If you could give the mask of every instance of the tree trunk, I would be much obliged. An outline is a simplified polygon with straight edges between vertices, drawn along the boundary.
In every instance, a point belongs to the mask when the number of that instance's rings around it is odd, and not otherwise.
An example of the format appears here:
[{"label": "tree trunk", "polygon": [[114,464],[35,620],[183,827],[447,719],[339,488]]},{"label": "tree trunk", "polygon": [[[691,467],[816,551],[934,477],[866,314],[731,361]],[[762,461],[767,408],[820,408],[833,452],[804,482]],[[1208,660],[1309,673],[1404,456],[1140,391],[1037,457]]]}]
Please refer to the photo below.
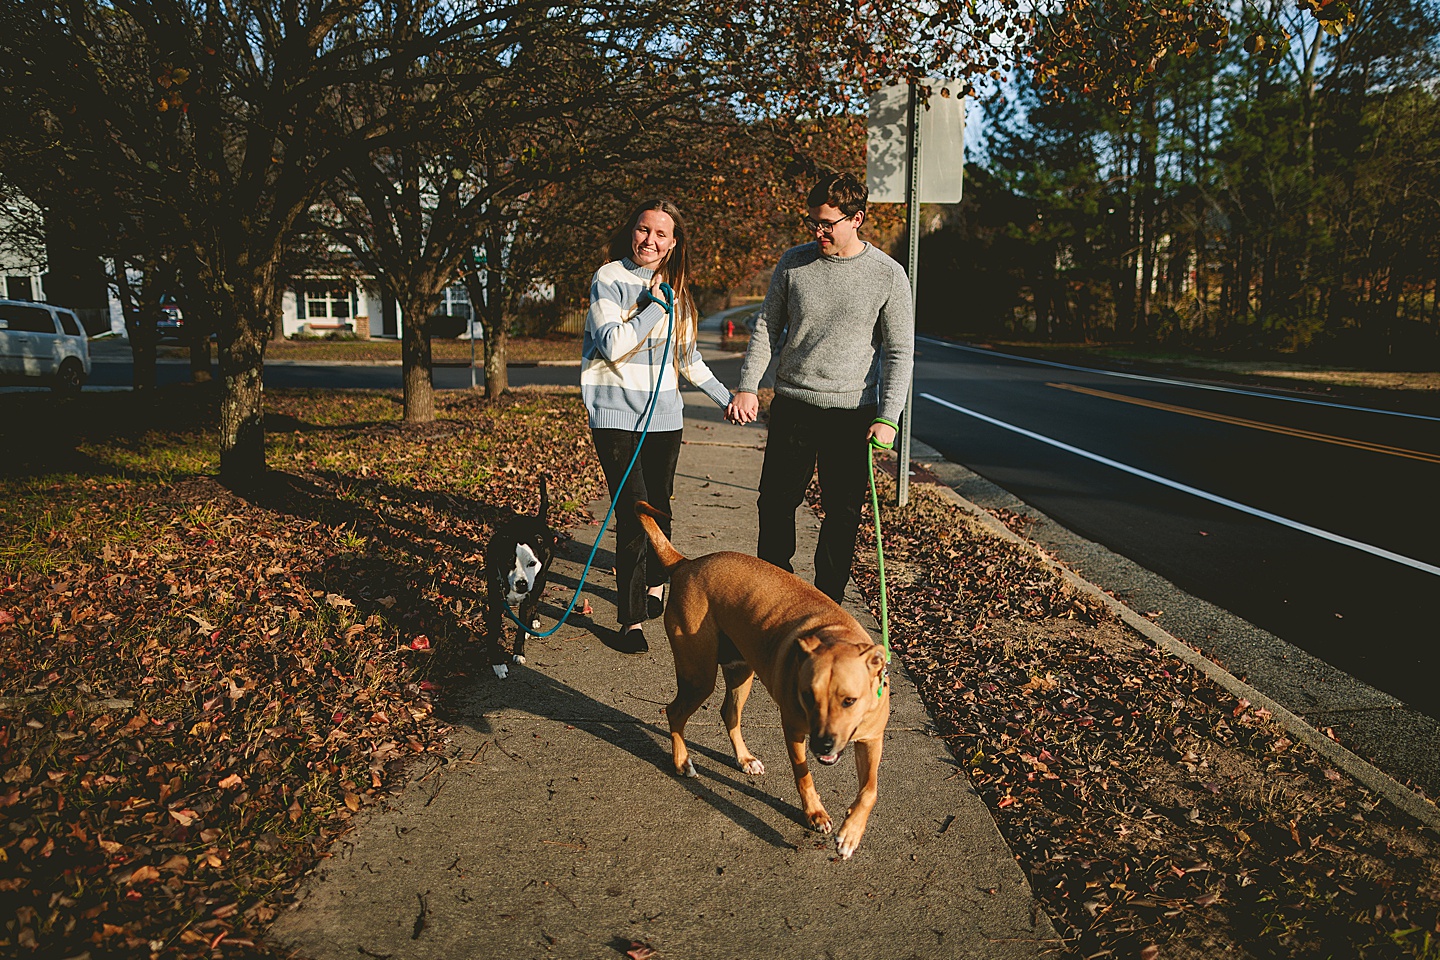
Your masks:
[{"label": "tree trunk", "polygon": [[157,344],[156,311],[147,309],[144,298],[145,281],[142,280],[142,291],[138,294],[129,283],[127,265],[117,256],[113,260],[114,278],[132,354],[132,388],[138,392],[152,391],[157,385]]},{"label": "tree trunk", "polygon": [[402,338],[402,370],[404,417],[405,423],[414,424],[429,423],[435,421],[435,413],[431,340],[428,320],[438,301],[438,295],[422,295],[403,299],[399,298],[403,327]]},{"label": "tree trunk", "polygon": [[507,350],[508,330],[503,321],[503,315],[497,319],[492,317],[489,307],[491,296],[486,287],[490,274],[488,270],[486,280],[482,282],[477,269],[466,273],[464,280],[473,311],[481,321],[483,329],[483,350],[482,367],[484,375],[486,397],[492,399],[508,391]]},{"label": "tree trunk", "polygon": [[222,349],[220,360],[223,393],[220,414],[220,480],[233,490],[249,490],[258,485],[265,473],[263,406],[263,345],[265,339],[248,330]]},{"label": "tree trunk", "polygon": [[508,331],[503,321],[491,326],[492,333],[488,333],[485,342],[484,372],[485,376],[485,394],[488,399],[496,399],[508,391],[508,372],[506,356],[507,350]]},{"label": "tree trunk", "polygon": [[485,391],[487,399],[497,399],[509,390],[507,361],[508,343],[508,329],[505,319],[505,305],[508,298],[502,264],[503,249],[498,230],[492,224],[486,232],[487,275],[484,300],[486,332],[485,349]]},{"label": "tree trunk", "polygon": [[256,488],[266,473],[263,398],[263,356],[275,315],[279,312],[280,293],[274,283],[274,257],[250,269],[238,268],[227,276],[209,272],[199,278],[209,316],[217,325],[221,393],[219,450],[221,482],[233,490],[246,491]]},{"label": "tree trunk", "polygon": [[202,312],[193,310],[192,306],[187,301],[186,308],[187,321],[186,329],[189,342],[190,378],[192,383],[209,383],[212,379],[212,364],[210,334],[214,327],[213,319]]},{"label": "tree trunk", "polygon": [[1138,254],[1140,259],[1139,280],[1135,326],[1138,333],[1148,337],[1151,326],[1152,293],[1155,277],[1158,238],[1156,200],[1155,96],[1151,94],[1146,98],[1143,115],[1144,119],[1139,138],[1138,188],[1139,208],[1138,220],[1140,233]]}]

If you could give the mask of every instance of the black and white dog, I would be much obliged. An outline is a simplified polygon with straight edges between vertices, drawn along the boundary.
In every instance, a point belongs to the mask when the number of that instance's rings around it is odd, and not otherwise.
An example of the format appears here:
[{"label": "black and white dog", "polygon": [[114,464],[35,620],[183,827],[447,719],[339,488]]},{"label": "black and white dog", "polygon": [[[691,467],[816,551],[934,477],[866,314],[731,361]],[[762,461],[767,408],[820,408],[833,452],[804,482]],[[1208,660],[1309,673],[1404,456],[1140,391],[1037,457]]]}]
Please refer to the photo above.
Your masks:
[{"label": "black and white dog", "polygon": [[498,525],[490,541],[486,556],[486,576],[488,584],[487,637],[490,662],[497,678],[504,679],[508,674],[508,662],[524,663],[525,630],[517,628],[513,657],[507,659],[501,649],[504,609],[507,602],[519,621],[536,630],[541,625],[535,613],[544,590],[557,537],[547,522],[548,506],[547,477],[543,473],[540,477],[540,497],[538,513],[533,516],[515,515]]}]

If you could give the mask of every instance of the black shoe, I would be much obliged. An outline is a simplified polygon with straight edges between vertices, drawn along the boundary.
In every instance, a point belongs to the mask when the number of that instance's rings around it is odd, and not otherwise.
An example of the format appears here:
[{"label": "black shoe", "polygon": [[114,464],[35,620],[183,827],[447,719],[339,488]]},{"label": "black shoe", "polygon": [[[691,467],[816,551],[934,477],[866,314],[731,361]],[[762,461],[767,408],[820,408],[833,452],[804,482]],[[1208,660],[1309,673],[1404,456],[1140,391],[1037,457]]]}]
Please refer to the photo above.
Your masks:
[{"label": "black shoe", "polygon": [[647,617],[653,619],[658,618],[662,616],[665,608],[663,597],[658,597],[651,594],[646,594],[646,607]]},{"label": "black shoe", "polygon": [[649,647],[641,627],[637,626],[623,632],[615,631],[612,635],[612,639],[608,640],[605,645],[618,652],[629,654],[639,654],[648,652]]}]

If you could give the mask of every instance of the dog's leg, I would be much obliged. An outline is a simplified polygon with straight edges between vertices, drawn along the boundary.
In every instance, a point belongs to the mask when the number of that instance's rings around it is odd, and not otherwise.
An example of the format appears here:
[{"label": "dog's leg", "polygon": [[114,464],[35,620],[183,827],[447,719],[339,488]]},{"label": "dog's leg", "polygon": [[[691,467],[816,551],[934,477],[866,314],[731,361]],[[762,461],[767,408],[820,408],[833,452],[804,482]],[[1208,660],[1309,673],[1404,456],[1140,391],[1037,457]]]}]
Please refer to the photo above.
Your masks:
[{"label": "dog's leg", "polygon": [[868,824],[868,819],[876,803],[878,794],[878,773],[882,749],[882,739],[870,741],[857,741],[853,743],[860,789],[837,836],[837,849],[842,858],[849,859],[858,847]]},{"label": "dog's leg", "polygon": [[501,609],[502,597],[500,589],[493,583],[489,592],[489,601],[486,618],[487,656],[497,678],[504,679],[508,676],[508,668],[500,646],[503,624]]},{"label": "dog's leg", "polygon": [[[520,605],[518,619],[521,623],[530,625],[532,629],[540,627],[536,615],[538,604],[538,593],[532,592]],[[512,659],[514,663],[523,664],[527,662],[524,653],[525,645],[529,635],[526,630],[517,626]]]},{"label": "dog's leg", "polygon": [[666,708],[671,734],[674,767],[677,775],[688,777],[698,776],[689,757],[683,734],[686,723],[713,692],[715,681],[715,665],[711,663],[707,680],[703,670],[683,667],[677,660],[677,695]]},{"label": "dog's leg", "polygon": [[831,818],[825,810],[813,783],[813,778],[809,770],[806,755],[805,733],[801,732],[798,736],[787,732],[787,744],[797,787],[800,795],[804,812],[811,827],[828,834],[832,829]]},{"label": "dog's leg", "polygon": [[765,773],[763,763],[748,750],[741,733],[741,714],[753,685],[754,670],[742,661],[735,664],[727,664],[722,668],[726,686],[726,692],[722,710],[722,717],[731,741],[737,762],[742,771],[754,777]]}]

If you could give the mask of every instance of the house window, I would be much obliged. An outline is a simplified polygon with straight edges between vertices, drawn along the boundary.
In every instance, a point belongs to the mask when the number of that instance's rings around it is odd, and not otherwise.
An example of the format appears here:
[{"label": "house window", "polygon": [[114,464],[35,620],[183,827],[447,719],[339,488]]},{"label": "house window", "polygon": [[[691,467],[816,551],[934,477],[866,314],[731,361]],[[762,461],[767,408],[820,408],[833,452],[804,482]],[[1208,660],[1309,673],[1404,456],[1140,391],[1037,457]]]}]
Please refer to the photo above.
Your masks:
[{"label": "house window", "polygon": [[34,299],[32,282],[30,277],[22,276],[7,276],[6,281],[7,295],[10,300],[33,301]]},{"label": "house window", "polygon": [[473,320],[473,313],[467,290],[461,283],[446,288],[437,309],[438,314],[469,320]]},{"label": "house window", "polygon": [[321,319],[330,319],[347,320],[352,316],[354,291],[347,287],[310,285],[305,288],[305,317],[312,320]]}]

